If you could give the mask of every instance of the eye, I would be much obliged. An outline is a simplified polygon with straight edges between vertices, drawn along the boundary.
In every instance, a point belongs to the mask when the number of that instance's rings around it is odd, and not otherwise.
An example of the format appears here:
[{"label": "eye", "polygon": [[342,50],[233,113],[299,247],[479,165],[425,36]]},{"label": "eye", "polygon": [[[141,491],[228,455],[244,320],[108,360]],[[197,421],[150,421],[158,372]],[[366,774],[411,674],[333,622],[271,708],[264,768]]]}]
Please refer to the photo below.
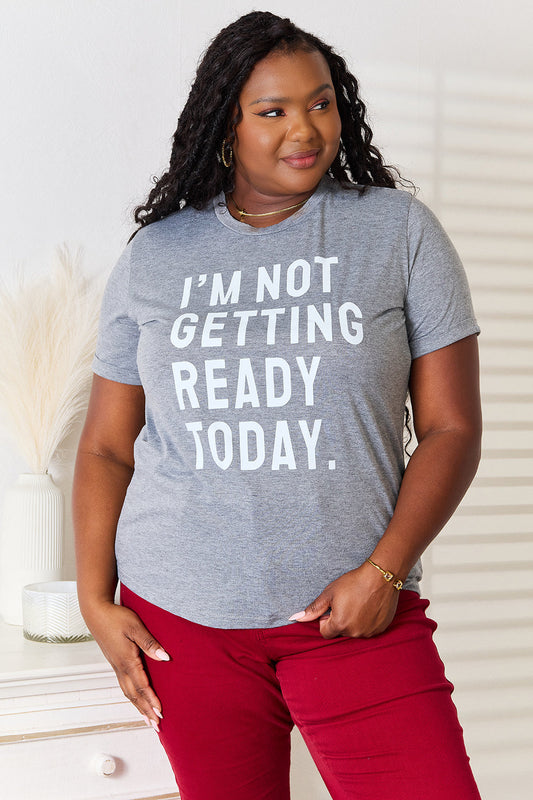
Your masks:
[{"label": "eye", "polygon": [[324,99],[312,106],[312,109],[315,109],[322,110],[326,108],[330,105],[330,101],[326,99]]},{"label": "eye", "polygon": [[267,117],[274,118],[282,115],[284,110],[280,109],[272,109],[265,111],[261,112],[260,111],[258,115],[262,117]]}]

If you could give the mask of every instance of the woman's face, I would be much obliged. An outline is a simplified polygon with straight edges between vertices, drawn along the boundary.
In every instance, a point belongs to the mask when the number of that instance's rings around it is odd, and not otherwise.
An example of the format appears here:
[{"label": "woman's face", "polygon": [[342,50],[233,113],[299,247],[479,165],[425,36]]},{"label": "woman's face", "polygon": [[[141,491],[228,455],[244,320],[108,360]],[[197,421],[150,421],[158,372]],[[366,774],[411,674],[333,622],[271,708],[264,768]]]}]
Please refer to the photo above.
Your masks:
[{"label": "woman's face", "polygon": [[338,150],[341,132],[341,124],[330,72],[326,60],[318,51],[305,52],[300,50],[290,54],[273,53],[257,63],[241,92],[239,100],[243,117],[236,127],[233,154],[235,169],[235,196],[247,201],[264,202],[293,198],[312,191],[333,162]]}]

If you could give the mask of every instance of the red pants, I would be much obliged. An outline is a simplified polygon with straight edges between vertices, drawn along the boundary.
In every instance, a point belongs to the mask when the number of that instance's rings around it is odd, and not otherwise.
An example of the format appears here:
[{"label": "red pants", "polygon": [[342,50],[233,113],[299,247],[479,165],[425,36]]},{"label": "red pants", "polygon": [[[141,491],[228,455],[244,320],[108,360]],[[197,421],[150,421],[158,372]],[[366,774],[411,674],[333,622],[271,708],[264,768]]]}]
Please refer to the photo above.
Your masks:
[{"label": "red pants", "polygon": [[451,696],[453,687],[447,678],[431,636],[437,625],[424,614],[429,603],[412,591],[401,590],[397,614],[386,632],[370,639],[338,638],[326,640],[319,633],[318,622],[291,623],[281,627],[262,629],[216,629],[196,624],[158,608],[122,587],[121,602],[134,610],[172,658],[170,662],[145,661],[153,686],[162,704],[163,719],[160,725],[160,738],[174,770],[183,800],[289,800],[290,730],[296,723],[333,799],[340,800],[480,800],[464,746],[462,732]]}]

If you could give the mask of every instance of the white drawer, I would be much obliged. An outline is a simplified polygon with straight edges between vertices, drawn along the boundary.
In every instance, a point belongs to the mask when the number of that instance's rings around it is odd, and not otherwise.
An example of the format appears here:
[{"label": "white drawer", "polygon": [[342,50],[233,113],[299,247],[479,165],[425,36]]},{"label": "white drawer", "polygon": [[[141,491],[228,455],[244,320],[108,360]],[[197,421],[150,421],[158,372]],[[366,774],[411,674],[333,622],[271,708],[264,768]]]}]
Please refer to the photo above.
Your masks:
[{"label": "white drawer", "polygon": [[[82,729],[62,732],[58,735],[41,735],[21,741],[0,744],[0,771],[3,800],[105,800],[178,800],[179,795],[171,768],[155,732],[145,727],[143,722],[140,728],[137,724],[111,726],[101,729]],[[114,761],[104,765],[109,768],[115,767],[113,774],[106,776],[98,774],[95,757],[102,754],[110,756]]]}]

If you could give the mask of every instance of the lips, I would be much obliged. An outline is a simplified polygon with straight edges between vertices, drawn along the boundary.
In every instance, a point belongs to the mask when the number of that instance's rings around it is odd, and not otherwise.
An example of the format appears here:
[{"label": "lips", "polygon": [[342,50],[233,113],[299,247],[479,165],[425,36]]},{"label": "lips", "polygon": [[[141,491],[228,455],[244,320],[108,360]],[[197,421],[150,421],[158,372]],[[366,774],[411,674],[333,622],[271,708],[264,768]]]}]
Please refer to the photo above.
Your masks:
[{"label": "lips", "polygon": [[294,168],[299,169],[304,169],[312,167],[316,162],[319,153],[319,149],[312,149],[314,150],[302,151],[293,153],[281,159],[285,162],[285,163]]}]

